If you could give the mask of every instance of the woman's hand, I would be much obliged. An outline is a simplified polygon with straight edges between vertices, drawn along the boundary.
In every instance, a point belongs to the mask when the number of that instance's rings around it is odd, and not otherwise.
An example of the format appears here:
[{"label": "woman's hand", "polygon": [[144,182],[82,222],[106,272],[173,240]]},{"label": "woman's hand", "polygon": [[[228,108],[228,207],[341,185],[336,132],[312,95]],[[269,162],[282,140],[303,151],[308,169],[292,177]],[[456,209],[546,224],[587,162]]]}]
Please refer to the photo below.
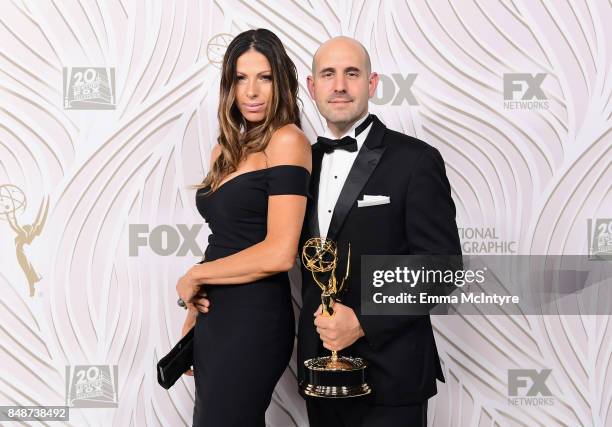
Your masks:
[{"label": "woman's hand", "polygon": [[207,313],[209,310],[210,305],[210,301],[208,298],[206,291],[201,291],[193,297],[193,304],[197,311],[201,313]]},{"label": "woman's hand", "polygon": [[194,308],[192,301],[193,298],[197,293],[199,289],[200,285],[195,281],[193,272],[194,266],[188,270],[186,274],[180,278],[176,286],[177,292],[180,298],[184,301],[188,308]]},{"label": "woman's hand", "polygon": [[[187,310],[187,315],[182,328],[181,335],[183,337],[195,326],[196,320],[198,313],[198,311],[191,308]],[[184,373],[189,376],[193,376],[193,369],[189,369]]]}]

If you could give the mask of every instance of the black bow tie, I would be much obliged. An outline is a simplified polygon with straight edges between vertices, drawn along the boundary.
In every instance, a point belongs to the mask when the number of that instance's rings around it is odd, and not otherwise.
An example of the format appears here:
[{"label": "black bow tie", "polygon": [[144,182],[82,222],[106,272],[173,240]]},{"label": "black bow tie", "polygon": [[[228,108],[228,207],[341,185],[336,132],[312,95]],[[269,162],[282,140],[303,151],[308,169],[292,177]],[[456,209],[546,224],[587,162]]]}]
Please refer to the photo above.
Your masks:
[{"label": "black bow tie", "polygon": [[356,152],[358,147],[356,139],[348,135],[340,139],[332,139],[324,137],[318,137],[316,146],[321,149],[327,154],[331,153],[337,149],[341,150],[345,150],[349,152]]},{"label": "black bow tie", "polygon": [[[338,149],[350,152],[356,152],[358,148],[356,139],[348,135],[338,139],[332,139],[324,137],[317,137],[317,143],[312,147],[316,149],[322,149],[327,155]],[[364,130],[368,127],[373,120],[373,116],[370,114],[355,130],[355,138]]]}]

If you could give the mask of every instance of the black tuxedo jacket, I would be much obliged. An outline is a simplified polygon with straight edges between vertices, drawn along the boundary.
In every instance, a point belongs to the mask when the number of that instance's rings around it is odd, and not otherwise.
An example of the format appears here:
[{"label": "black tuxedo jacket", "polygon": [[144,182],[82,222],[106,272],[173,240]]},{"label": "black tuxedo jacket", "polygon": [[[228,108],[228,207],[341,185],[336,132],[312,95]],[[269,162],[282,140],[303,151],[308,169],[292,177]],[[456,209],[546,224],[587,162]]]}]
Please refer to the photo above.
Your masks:
[{"label": "black tuxedo jacket", "polygon": [[[368,382],[373,389],[370,399],[373,403],[383,405],[405,405],[421,402],[436,394],[436,378],[444,382],[429,315],[422,316],[362,315],[360,309],[360,287],[361,255],[400,255],[412,254],[451,255],[462,254],[455,219],[455,210],[443,160],[438,150],[422,141],[388,129],[375,116],[372,127],[352,166],[333,213],[327,237],[337,242],[340,257],[336,275],[340,280],[345,271],[348,242],[351,244],[351,271],[348,281],[348,291],[342,296],[342,303],[353,308],[366,335],[339,354],[362,357],[368,361]],[[320,289],[313,281],[311,272],[302,267],[302,307],[298,328],[298,382],[304,381],[304,361],[313,357],[331,354],[322,345],[313,323],[313,314],[320,303]],[[313,150],[313,163],[310,193],[299,251],[309,237],[319,237],[317,206],[322,150]],[[357,202],[364,194],[390,196],[390,204],[357,208]]]}]

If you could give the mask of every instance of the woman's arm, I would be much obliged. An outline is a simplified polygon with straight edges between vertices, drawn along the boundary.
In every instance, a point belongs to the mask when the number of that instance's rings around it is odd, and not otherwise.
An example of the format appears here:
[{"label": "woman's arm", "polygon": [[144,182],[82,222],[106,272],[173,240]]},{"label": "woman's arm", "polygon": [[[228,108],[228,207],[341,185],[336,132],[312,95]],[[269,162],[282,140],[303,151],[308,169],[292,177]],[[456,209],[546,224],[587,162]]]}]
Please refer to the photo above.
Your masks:
[{"label": "woman's arm", "polygon": [[[291,269],[296,258],[298,242],[305,214],[306,199],[303,195],[271,195],[268,200],[267,234],[263,241],[232,255],[193,266],[179,282],[178,289],[182,280],[191,285],[211,284],[218,285],[248,283],[271,275]],[[280,165],[295,165],[305,167],[310,173],[311,167],[310,144],[302,132],[294,125],[288,125],[275,132],[266,150],[269,167]]]},{"label": "woman's arm", "polygon": [[269,197],[268,208],[268,233],[263,241],[232,255],[209,262],[204,263],[193,267],[194,278],[197,283],[218,285],[247,283],[281,272],[290,270],[296,259],[298,242],[305,212],[306,200],[304,196],[292,195],[278,195]]},{"label": "woman's arm", "polygon": [[[298,242],[304,218],[306,205],[306,197],[299,195],[275,195],[269,197],[268,202],[267,235],[263,241],[232,255],[210,262],[197,265],[193,268],[195,280],[199,283],[221,285],[246,283],[291,269],[296,258]],[[305,167],[309,172],[311,168],[310,144],[302,132],[296,127],[292,125],[287,125],[275,132],[270,141],[266,150],[268,161],[268,167],[287,164]]]}]

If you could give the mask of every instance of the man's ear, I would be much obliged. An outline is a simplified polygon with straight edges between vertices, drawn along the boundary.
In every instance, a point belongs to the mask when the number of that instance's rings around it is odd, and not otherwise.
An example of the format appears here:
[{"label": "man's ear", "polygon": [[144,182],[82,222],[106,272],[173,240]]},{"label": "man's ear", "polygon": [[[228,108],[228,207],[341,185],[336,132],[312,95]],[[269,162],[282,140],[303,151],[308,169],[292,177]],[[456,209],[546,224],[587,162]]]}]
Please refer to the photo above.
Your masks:
[{"label": "man's ear", "polygon": [[376,72],[372,72],[369,77],[369,98],[372,98],[376,92],[377,87],[379,80],[379,76]]},{"label": "man's ear", "polygon": [[307,78],[307,85],[309,93],[312,99],[315,99],[314,86],[314,80],[312,76],[310,74]]}]

